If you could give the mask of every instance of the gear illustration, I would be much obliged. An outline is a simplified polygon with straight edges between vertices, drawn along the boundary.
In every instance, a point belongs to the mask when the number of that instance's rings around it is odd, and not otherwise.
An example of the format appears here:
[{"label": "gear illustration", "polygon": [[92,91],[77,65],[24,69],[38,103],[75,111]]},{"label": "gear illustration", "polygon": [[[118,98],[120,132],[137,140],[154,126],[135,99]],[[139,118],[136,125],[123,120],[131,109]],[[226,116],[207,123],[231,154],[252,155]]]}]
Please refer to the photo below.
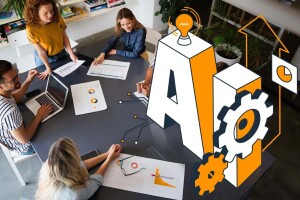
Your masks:
[{"label": "gear illustration", "polygon": [[[198,168],[199,176],[195,181],[195,187],[199,186],[200,189],[199,194],[201,197],[207,190],[209,193],[213,192],[217,183],[222,181],[225,177],[223,173],[226,168],[228,167],[228,163],[227,162],[223,162],[224,158],[224,155],[219,153],[215,153],[217,154],[206,155],[202,162]],[[209,158],[206,161],[205,158]]]},{"label": "gear illustration", "polygon": [[[230,162],[234,159],[236,155],[243,158],[247,157],[252,151],[252,147],[257,140],[262,140],[265,136],[269,128],[265,127],[267,119],[273,114],[273,106],[266,102],[268,95],[260,90],[256,90],[253,95],[250,92],[246,91],[237,94],[235,101],[230,107],[224,106],[219,113],[218,118],[221,122],[219,130],[215,132],[214,137],[214,142],[216,147],[221,148],[226,147],[227,153],[225,159],[226,161]],[[242,138],[238,139],[235,138],[237,126],[242,129],[249,124],[251,128],[249,128]],[[242,119],[238,125],[239,119],[243,118],[242,115],[248,112],[251,112],[253,116],[252,125],[250,120],[246,118]]]}]

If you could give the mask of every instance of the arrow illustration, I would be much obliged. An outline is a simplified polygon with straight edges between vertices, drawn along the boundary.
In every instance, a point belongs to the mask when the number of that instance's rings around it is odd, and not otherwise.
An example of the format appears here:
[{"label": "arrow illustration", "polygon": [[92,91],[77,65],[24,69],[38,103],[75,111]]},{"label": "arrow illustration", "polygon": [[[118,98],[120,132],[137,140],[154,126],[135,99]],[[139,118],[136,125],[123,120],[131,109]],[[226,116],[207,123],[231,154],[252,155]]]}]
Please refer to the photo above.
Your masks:
[{"label": "arrow illustration", "polygon": [[[245,29],[254,22],[259,19],[263,20],[264,22],[272,33],[276,38],[277,41],[281,44],[283,48],[280,47],[279,50],[278,54],[281,59],[281,52],[283,51],[287,53],[289,53],[289,51],[278,36],[269,24],[265,18],[261,15],[260,15],[258,16],[247,24],[238,30],[238,32],[244,34],[245,36],[245,44],[246,42],[245,48],[246,56],[245,54],[246,60],[246,68],[248,68],[248,34],[243,30]],[[282,101],[281,103],[281,87],[282,86],[278,85],[278,110],[279,114],[278,121],[278,127],[279,131],[278,133],[269,143],[262,151],[262,152],[266,150],[282,133],[281,129],[282,125],[281,110]]]}]

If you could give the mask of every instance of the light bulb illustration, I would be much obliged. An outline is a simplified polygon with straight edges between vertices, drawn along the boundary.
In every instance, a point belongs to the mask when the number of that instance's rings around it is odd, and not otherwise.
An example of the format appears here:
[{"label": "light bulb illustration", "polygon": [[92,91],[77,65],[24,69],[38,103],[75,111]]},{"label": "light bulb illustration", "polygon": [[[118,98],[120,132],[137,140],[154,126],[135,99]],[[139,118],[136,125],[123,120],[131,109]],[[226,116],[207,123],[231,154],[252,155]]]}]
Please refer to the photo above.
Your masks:
[{"label": "light bulb illustration", "polygon": [[187,14],[180,14],[176,19],[176,23],[175,21],[176,26],[180,32],[181,34],[178,39],[178,44],[181,45],[185,46],[191,44],[191,40],[189,36],[188,35],[188,31],[192,28],[193,24],[193,20],[191,16]]}]

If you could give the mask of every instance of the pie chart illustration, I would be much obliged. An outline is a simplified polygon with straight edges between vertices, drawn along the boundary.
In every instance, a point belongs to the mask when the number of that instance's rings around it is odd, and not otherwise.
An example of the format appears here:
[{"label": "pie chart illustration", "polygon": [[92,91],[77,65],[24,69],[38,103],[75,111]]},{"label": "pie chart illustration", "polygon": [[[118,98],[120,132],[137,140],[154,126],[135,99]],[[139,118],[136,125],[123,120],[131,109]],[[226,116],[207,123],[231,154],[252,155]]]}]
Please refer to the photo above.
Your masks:
[{"label": "pie chart illustration", "polygon": [[292,80],[292,74],[290,70],[286,67],[282,65],[278,66],[277,70],[277,74],[281,81],[288,83],[289,82]]}]

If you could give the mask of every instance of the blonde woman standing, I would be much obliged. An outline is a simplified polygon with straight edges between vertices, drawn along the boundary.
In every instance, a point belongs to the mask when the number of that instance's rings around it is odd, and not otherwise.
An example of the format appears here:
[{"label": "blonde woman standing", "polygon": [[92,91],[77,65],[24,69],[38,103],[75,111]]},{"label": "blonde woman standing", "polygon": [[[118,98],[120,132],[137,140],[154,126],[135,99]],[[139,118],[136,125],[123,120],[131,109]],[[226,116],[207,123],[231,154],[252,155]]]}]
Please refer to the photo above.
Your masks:
[{"label": "blonde woman standing", "polygon": [[[141,57],[148,61],[148,55],[146,51],[145,41],[146,37],[146,30],[144,26],[137,20],[131,10],[127,8],[122,8],[117,15],[115,28],[115,32],[113,37],[106,46],[101,54],[94,60],[93,64],[97,64],[102,63],[106,55],[117,55],[129,58],[136,58]],[[117,49],[113,49],[120,40],[124,45],[124,50]]]},{"label": "blonde woman standing", "polygon": [[[24,16],[26,23],[26,28],[28,40],[32,43],[35,48],[35,62],[37,66],[45,65],[46,69],[44,72],[40,73],[38,77],[44,80],[52,71],[50,63],[54,62],[61,58],[66,56],[68,51],[71,60],[75,62],[78,58],[74,53],[71,47],[69,39],[65,31],[66,25],[60,14],[58,9],[54,0],[27,0],[24,12]],[[66,47],[67,53],[65,50]]]},{"label": "blonde woman standing", "polygon": [[[47,160],[43,165],[40,172],[37,192],[35,196],[37,200],[76,200],[87,199],[92,196],[95,191],[102,185],[104,172],[114,158],[118,157],[119,154],[123,148],[118,144],[113,144],[107,152],[90,159],[83,161],[80,160],[80,156],[74,142],[69,138],[60,138],[51,146]],[[87,170],[101,162],[103,162],[99,169],[93,175],[89,175]]]}]

